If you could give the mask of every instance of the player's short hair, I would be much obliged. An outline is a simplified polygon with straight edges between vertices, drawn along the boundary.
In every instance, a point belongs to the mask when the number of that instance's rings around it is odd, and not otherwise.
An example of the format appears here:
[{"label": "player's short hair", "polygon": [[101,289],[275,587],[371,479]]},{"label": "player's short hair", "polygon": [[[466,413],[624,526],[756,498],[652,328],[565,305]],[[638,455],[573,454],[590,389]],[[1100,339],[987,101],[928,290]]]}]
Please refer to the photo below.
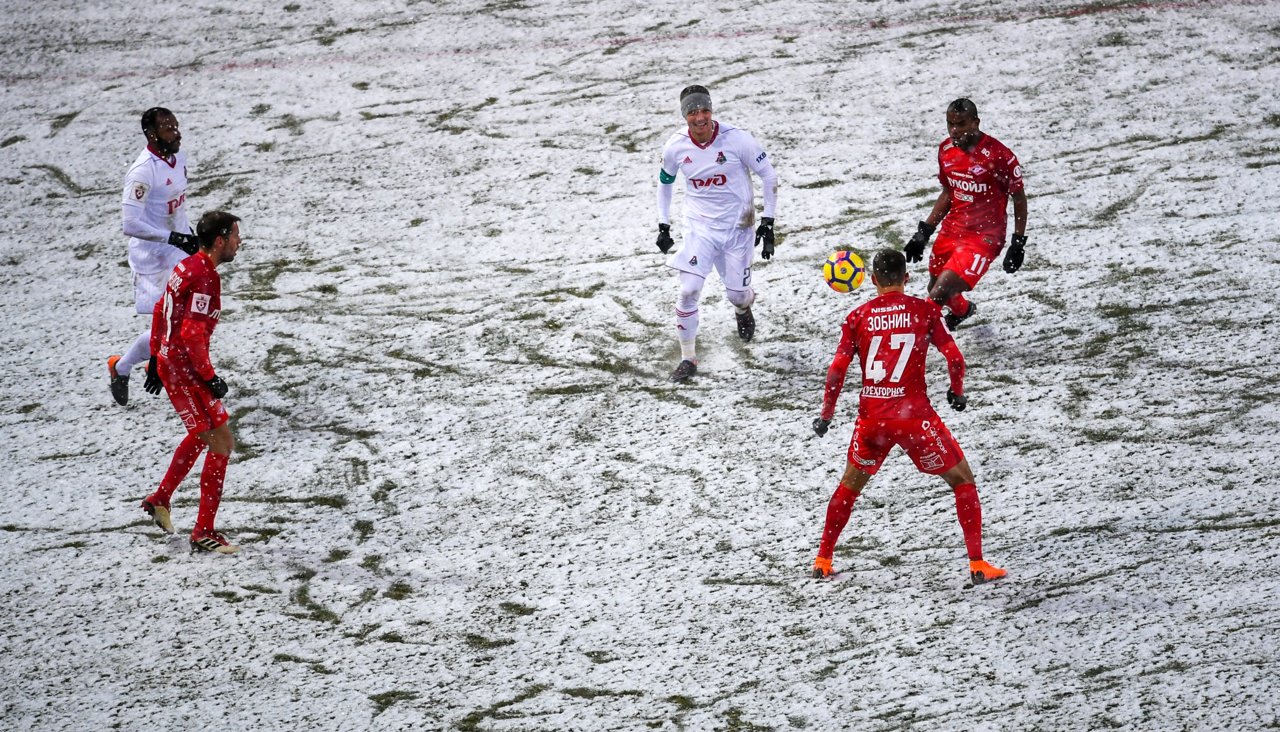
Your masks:
[{"label": "player's short hair", "polygon": [[873,272],[877,284],[884,286],[904,284],[907,271],[905,255],[900,251],[892,249],[883,249],[875,254],[873,261]]},{"label": "player's short hair", "polygon": [[196,227],[197,236],[202,249],[208,249],[212,247],[219,236],[224,237],[230,235],[233,225],[241,219],[230,213],[223,211],[209,211],[202,215]]},{"label": "player's short hair", "polygon": [[691,94],[699,93],[710,96],[710,92],[705,86],[699,85],[691,85],[684,88],[680,93],[680,101]]},{"label": "player's short hair", "polygon": [[146,110],[141,117],[141,127],[144,132],[154,130],[156,126],[156,118],[162,114],[173,116],[172,112],[166,108],[160,107],[153,107]]},{"label": "player's short hair", "polygon": [[680,111],[683,116],[687,116],[693,112],[702,109],[711,110],[713,106],[709,91],[702,85],[690,85],[681,91],[680,98]]},{"label": "player's short hair", "polygon": [[978,118],[978,110],[975,103],[967,98],[960,98],[953,101],[947,106],[947,114],[957,113],[975,118]]}]

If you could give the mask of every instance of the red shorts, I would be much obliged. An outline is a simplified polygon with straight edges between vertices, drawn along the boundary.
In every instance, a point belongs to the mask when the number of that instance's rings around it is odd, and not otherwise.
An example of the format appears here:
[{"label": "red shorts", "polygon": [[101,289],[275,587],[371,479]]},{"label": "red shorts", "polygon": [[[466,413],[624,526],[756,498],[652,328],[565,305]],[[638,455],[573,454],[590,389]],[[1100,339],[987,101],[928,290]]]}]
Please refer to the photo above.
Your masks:
[{"label": "red shorts", "polygon": [[217,428],[228,421],[229,416],[219,399],[214,397],[208,387],[192,368],[184,364],[173,364],[166,360],[158,360],[157,370],[170,400],[188,432],[192,434],[199,434]]},{"label": "red shorts", "polygon": [[962,450],[942,420],[934,413],[924,418],[896,419],[866,419],[859,417],[856,421],[848,455],[849,462],[867,475],[874,475],[891,449],[896,445],[901,446],[921,472],[936,475],[944,473],[957,465],[964,457]]},{"label": "red shorts", "polygon": [[940,235],[932,248],[929,260],[929,272],[931,277],[936,278],[945,270],[955,271],[972,290],[988,269],[1003,248],[1003,242],[988,236],[977,234],[965,234],[958,237],[944,237]]}]

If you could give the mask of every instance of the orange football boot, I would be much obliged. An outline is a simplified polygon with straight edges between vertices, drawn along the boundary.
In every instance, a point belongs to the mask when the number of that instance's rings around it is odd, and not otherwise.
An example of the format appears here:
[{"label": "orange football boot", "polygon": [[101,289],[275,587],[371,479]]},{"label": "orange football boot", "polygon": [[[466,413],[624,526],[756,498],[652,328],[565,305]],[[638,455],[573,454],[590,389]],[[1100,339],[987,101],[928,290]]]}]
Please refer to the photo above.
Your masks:
[{"label": "orange football boot", "polygon": [[812,573],[812,577],[816,579],[821,579],[830,577],[833,573],[832,564],[832,558],[817,557],[814,562]]},{"label": "orange football boot", "polygon": [[984,560],[976,560],[969,563],[972,585],[977,585],[1002,578],[1007,575],[1007,571],[996,567]]}]

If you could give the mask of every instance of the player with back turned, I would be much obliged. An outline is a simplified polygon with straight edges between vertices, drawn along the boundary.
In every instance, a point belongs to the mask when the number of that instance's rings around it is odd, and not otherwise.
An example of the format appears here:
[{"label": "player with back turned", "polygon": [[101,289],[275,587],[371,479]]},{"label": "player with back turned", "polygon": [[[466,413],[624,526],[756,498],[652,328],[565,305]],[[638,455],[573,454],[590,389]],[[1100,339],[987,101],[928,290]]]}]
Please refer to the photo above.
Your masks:
[{"label": "player with back turned", "polygon": [[928,260],[929,281],[928,298],[950,310],[944,322],[952,330],[976,313],[976,306],[963,295],[974,288],[1004,247],[1008,202],[1012,199],[1014,214],[1013,232],[1002,266],[1011,275],[1023,265],[1026,244],[1027,202],[1020,163],[1011,150],[993,137],[982,132],[976,104],[963,97],[952,102],[945,111],[948,135],[938,147],[938,178],[943,188],[930,212],[903,250],[908,262],[920,262],[930,237],[940,221],[942,227]]},{"label": "player with back turned", "polygon": [[144,390],[157,395],[162,388],[166,391],[187,432],[176,450],[158,489],[142,501],[141,506],[165,532],[174,533],[169,499],[207,446],[208,450],[200,478],[199,510],[190,539],[191,550],[230,555],[240,550],[214,528],[234,439],[222,400],[229,388],[216,373],[209,355],[210,340],[221,315],[221,282],[216,268],[234,260],[241,243],[238,217],[222,211],[204,213],[197,226],[199,251],[177,263],[153,312],[150,346],[151,351]]},{"label": "player with back turned", "polygon": [[[141,115],[141,125],[147,144],[126,173],[122,203],[122,231],[128,237],[128,262],[131,270],[137,312],[150,316],[175,265],[184,258],[197,252],[198,240],[191,230],[186,208],[186,189],[188,181],[188,160],[181,148],[182,137],[176,117],[168,109],[153,106]],[[143,331],[121,355],[113,355],[108,358],[109,384],[113,399],[122,406],[127,404],[130,372],[135,366],[149,359],[150,331]]]},{"label": "player with back turned", "polygon": [[820,438],[828,431],[850,365],[856,357],[861,375],[858,413],[843,475],[828,505],[825,524],[813,570],[815,579],[831,576],[834,547],[858,497],[894,446],[901,446],[922,473],[940,476],[954,491],[955,504],[967,551],[971,579],[975,585],[1003,577],[1006,573],[983,559],[981,507],[972,471],[958,443],[932,406],[926,392],[925,371],[927,350],[932,343],[946,358],[950,379],[947,402],[958,412],[968,405],[963,386],[965,363],[960,350],[942,322],[941,309],[933,302],[904,294],[908,277],[904,254],[888,248],[875,254],[871,276],[878,295],[849,313],[843,324],[841,341],[827,373],[821,416],[813,421],[813,429]]}]

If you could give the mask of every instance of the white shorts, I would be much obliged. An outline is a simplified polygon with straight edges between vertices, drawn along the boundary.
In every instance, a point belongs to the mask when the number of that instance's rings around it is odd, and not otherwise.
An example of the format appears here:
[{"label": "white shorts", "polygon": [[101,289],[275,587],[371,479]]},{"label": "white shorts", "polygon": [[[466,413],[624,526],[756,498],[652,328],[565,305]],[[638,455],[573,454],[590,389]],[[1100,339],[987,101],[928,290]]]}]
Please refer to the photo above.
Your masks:
[{"label": "white shorts", "polygon": [[138,313],[150,315],[163,293],[170,275],[176,265],[188,256],[184,251],[168,244],[135,240],[130,241],[129,254],[129,262],[133,275],[132,279],[135,292],[135,305]]},{"label": "white shorts", "polygon": [[745,291],[751,289],[751,266],[754,255],[754,232],[751,228],[713,229],[697,226],[686,221],[682,247],[670,256],[666,264],[671,268],[706,278],[714,267],[727,290]]}]

